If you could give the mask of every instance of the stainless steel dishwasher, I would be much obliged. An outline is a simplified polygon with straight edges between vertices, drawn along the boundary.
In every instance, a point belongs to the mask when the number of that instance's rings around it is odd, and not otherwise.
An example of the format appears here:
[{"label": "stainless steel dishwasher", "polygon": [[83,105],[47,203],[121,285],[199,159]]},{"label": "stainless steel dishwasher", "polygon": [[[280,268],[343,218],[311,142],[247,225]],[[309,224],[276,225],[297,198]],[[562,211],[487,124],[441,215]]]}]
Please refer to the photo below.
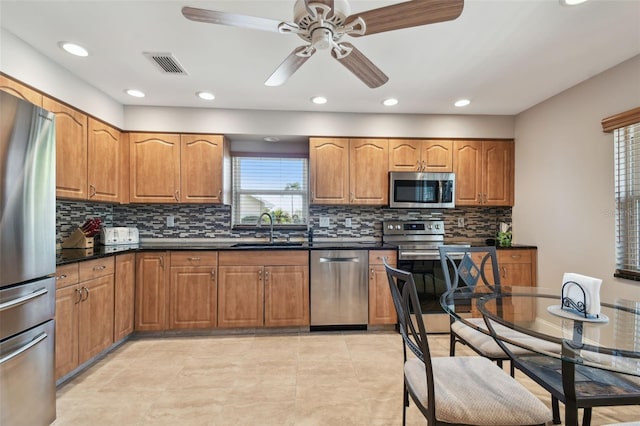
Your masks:
[{"label": "stainless steel dishwasher", "polygon": [[310,320],[311,328],[316,329],[329,326],[366,326],[368,319],[368,282],[367,278],[368,262],[368,252],[364,250],[312,250],[310,268]]}]

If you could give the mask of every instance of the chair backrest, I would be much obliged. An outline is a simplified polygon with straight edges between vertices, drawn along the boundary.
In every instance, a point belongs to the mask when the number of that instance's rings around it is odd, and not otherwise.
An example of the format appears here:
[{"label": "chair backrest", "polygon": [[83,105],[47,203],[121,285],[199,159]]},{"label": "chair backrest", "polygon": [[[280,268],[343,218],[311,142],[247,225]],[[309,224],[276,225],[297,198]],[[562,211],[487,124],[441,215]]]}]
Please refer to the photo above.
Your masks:
[{"label": "chair backrest", "polygon": [[500,276],[498,266],[496,250],[494,246],[478,247],[467,247],[452,245],[449,246],[445,245],[439,247],[440,257],[443,274],[448,291],[462,286],[469,287],[472,292],[479,283],[493,290],[500,285]]},{"label": "chair backrest", "polygon": [[425,363],[428,398],[428,408],[429,413],[435,413],[435,398],[433,372],[427,336],[420,304],[413,276],[410,272],[405,271],[391,267],[384,261],[385,268],[398,318],[398,323],[405,347],[405,361],[406,359],[406,347]]}]

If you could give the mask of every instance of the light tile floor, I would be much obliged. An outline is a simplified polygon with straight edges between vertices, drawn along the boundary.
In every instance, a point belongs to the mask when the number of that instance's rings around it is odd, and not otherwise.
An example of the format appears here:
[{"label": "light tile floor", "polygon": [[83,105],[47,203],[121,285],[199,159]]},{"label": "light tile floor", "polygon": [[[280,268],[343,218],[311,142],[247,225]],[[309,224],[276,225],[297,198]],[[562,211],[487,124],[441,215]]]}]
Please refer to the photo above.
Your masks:
[{"label": "light tile floor", "polygon": [[[402,343],[399,335],[391,332],[339,332],[335,333],[309,333],[278,335],[254,335],[154,338],[132,339],[116,349],[94,365],[59,388],[57,394],[57,418],[53,426],[150,425],[262,425],[372,425],[387,426],[400,425],[402,416]],[[594,408],[592,422],[594,426],[618,422],[640,420],[640,406]],[[448,335],[434,335],[429,338],[433,356],[448,356]],[[515,375],[549,406],[549,395],[520,373]],[[408,410],[407,425],[426,425],[423,418],[413,404]],[[465,354],[465,347],[460,347],[458,354]]]}]

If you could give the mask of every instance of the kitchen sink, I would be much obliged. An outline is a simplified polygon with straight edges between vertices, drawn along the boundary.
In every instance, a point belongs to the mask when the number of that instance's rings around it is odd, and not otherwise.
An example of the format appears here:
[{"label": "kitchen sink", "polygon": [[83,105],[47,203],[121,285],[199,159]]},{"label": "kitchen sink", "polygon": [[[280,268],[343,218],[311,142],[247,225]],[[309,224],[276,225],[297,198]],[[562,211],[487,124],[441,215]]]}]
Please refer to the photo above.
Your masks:
[{"label": "kitchen sink", "polygon": [[258,248],[279,247],[299,247],[303,246],[304,242],[246,242],[241,243],[237,243],[231,246],[234,247],[254,247]]}]

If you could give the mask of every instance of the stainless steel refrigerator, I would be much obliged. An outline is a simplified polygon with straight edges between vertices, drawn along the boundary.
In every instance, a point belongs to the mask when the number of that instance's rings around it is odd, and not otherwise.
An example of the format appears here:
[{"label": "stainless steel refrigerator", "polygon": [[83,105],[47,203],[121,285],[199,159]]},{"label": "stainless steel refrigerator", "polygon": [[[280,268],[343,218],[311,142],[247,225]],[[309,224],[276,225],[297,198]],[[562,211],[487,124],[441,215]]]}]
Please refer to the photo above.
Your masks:
[{"label": "stainless steel refrigerator", "polygon": [[54,352],[55,279],[50,277],[55,271],[55,115],[9,94],[0,91],[0,425],[20,426],[25,425],[33,426],[48,425],[55,420],[56,410],[55,401]]}]

